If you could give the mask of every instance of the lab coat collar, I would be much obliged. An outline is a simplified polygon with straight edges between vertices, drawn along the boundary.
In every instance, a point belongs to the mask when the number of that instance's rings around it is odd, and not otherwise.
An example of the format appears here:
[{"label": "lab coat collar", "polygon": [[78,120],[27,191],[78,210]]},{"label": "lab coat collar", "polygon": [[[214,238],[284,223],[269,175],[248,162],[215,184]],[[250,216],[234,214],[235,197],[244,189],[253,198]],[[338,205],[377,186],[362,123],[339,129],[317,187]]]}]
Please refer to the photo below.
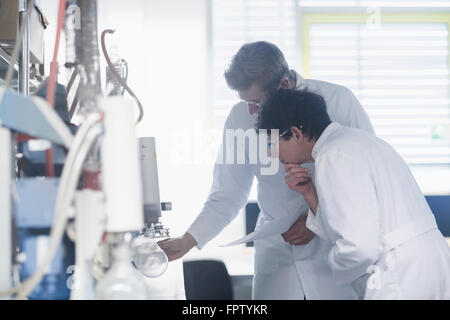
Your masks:
[{"label": "lab coat collar", "polygon": [[306,89],[306,82],[304,78],[298,73],[294,70],[290,70],[289,72],[291,77],[292,78],[296,80],[296,83],[294,89],[297,90],[302,91]]},{"label": "lab coat collar", "polygon": [[319,138],[316,142],[314,146],[311,154],[314,160],[315,160],[317,156],[320,152],[323,146],[330,135],[331,134],[337,130],[342,126],[336,122],[331,122],[325,129]]}]

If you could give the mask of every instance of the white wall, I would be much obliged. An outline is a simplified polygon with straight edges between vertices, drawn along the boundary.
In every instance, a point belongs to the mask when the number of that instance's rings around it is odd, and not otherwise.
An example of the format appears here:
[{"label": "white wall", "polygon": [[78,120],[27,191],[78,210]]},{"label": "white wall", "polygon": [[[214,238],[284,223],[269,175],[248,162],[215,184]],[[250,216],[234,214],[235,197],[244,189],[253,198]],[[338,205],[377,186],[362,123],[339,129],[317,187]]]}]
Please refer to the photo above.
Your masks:
[{"label": "white wall", "polygon": [[[99,0],[99,35],[104,28],[116,29],[115,35],[108,35],[107,42],[119,45],[120,55],[130,63],[129,84],[141,100],[146,114],[137,129],[139,136],[156,136],[161,201],[172,201],[174,211],[163,214],[174,235],[181,235],[201,209],[207,195],[211,182],[212,164],[193,164],[184,151],[190,142],[194,142],[195,131],[197,127],[206,125],[205,121],[208,107],[207,98],[208,85],[207,80],[207,11],[206,0],[150,0],[134,0],[125,2],[120,0]],[[179,132],[183,132],[185,141],[174,140]]]}]

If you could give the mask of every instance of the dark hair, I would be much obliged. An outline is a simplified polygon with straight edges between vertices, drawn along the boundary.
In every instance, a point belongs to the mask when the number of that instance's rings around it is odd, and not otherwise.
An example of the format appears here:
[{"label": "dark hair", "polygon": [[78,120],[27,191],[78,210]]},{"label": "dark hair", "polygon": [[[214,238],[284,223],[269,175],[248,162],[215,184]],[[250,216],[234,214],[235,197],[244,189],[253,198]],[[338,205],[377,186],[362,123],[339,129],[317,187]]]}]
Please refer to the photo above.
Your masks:
[{"label": "dark hair", "polygon": [[234,90],[246,90],[254,84],[258,84],[263,91],[270,91],[276,89],[282,78],[289,74],[289,68],[282,52],[277,46],[271,43],[263,41],[248,43],[243,45],[232,59],[228,69],[224,73],[228,86]]},{"label": "dark hair", "polygon": [[[309,140],[318,139],[327,126],[332,123],[326,109],[326,104],[322,96],[306,91],[300,91],[289,89],[281,89],[272,93],[261,107],[256,126],[257,129],[266,129],[270,132],[271,129],[279,129],[281,133],[292,127],[299,127]],[[292,131],[290,130],[283,136],[286,140],[292,136]]]}]

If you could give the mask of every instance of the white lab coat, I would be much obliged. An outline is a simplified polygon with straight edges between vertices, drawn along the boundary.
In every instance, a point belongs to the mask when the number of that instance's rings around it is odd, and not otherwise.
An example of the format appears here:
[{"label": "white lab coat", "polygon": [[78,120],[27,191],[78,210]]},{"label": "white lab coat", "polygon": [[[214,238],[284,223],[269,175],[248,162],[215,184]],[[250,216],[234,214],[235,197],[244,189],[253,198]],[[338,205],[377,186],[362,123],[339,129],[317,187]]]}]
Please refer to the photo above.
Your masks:
[{"label": "white lab coat", "polygon": [[340,285],[352,285],[359,294],[359,298],[372,299],[450,299],[450,249],[436,225],[435,219],[420,189],[416,183],[407,165],[391,146],[382,140],[361,130],[346,127],[332,122],[325,130],[314,146],[312,155],[315,160],[315,182],[319,203],[316,215],[309,211],[306,225],[323,239],[332,241],[333,245],[329,252],[328,259],[336,280]]},{"label": "white lab coat", "polygon": [[[285,242],[280,235],[255,241],[255,261],[252,294],[253,299],[303,299],[306,295],[306,299],[352,299],[356,297],[353,288],[337,285],[333,279],[331,269],[327,262],[327,254],[332,244],[317,237],[305,246],[292,246]],[[288,188],[284,179],[286,173],[282,165],[276,175],[261,175],[261,164],[239,164],[229,165],[215,163],[213,184],[207,201],[202,211],[187,231],[197,240],[199,250],[234,219],[240,210],[247,202],[254,177],[258,179],[258,203],[261,210],[256,228],[268,221],[279,218],[287,214],[307,214],[308,207],[300,194]],[[373,129],[367,115],[352,92],[344,87],[321,81],[304,79],[297,73],[296,90],[308,90],[324,96],[331,119],[346,125],[363,129],[373,133]],[[257,114],[250,115],[246,103],[238,103],[233,108],[226,121],[224,129],[241,129],[246,130],[255,126]],[[225,150],[225,136],[220,150]],[[248,151],[246,145],[246,156]]]}]

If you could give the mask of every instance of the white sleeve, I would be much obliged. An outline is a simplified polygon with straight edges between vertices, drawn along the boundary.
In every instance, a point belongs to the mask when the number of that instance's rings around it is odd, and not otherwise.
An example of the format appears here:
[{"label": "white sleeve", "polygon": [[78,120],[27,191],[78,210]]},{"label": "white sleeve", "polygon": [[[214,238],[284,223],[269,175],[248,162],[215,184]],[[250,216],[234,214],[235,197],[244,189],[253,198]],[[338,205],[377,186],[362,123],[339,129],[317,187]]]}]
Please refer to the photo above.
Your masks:
[{"label": "white sleeve", "polygon": [[316,211],[315,215],[310,208],[308,210],[306,223],[306,227],[319,237],[325,240],[329,240],[327,236],[321,220],[320,206],[319,205]]},{"label": "white sleeve", "polygon": [[251,165],[247,164],[221,164],[226,162],[220,160],[225,157],[226,150],[231,150],[228,148],[234,148],[234,154],[237,154],[237,146],[226,145],[234,142],[225,140],[225,130],[232,127],[230,124],[230,118],[228,118],[225,125],[223,136],[222,144],[219,150],[218,159],[214,167],[213,182],[208,198],[200,214],[194,221],[187,231],[192,235],[197,242],[197,248],[201,249],[205,244],[219,234],[221,230],[229,224],[237,215],[242,207],[246,204],[251,188],[254,176]]},{"label": "white sleeve", "polygon": [[382,251],[382,246],[380,241],[379,210],[376,191],[367,166],[357,162],[346,155],[341,153],[330,154],[323,154],[316,163],[316,185],[320,208],[318,212],[327,235],[333,244],[328,257],[330,266],[338,283],[344,285],[352,284],[366,275],[367,267],[375,263]]}]

